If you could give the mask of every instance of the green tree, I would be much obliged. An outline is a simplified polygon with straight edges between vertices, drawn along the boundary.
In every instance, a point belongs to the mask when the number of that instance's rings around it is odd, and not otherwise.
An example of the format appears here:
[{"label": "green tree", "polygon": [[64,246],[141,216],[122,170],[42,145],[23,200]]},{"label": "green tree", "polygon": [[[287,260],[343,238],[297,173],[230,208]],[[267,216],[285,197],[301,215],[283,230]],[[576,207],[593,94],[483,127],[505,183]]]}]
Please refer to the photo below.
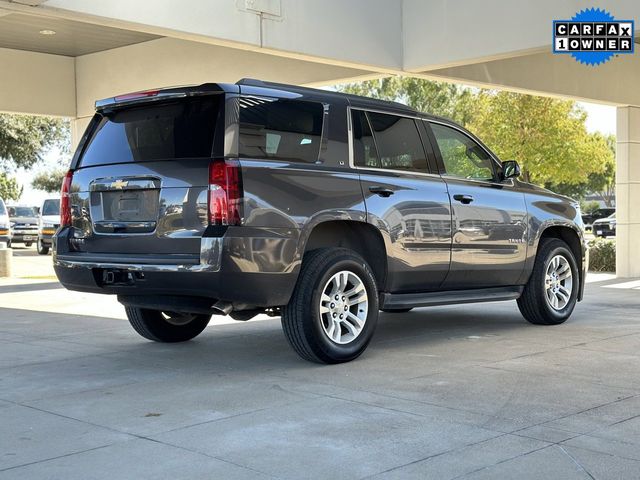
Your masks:
[{"label": "green tree", "polygon": [[[546,186],[555,192],[576,198],[584,198],[590,194],[596,194],[600,196],[605,205],[611,207],[615,199],[615,173],[616,169],[615,150],[615,145],[616,141],[614,135],[604,136],[598,132],[590,133],[591,140],[600,145],[598,149],[603,155],[600,160],[602,165],[602,170],[589,174],[583,182],[577,183],[564,183],[556,184],[547,182]],[[602,141],[606,144],[609,149],[607,154],[602,147]],[[600,205],[596,200],[594,203],[598,209]]]},{"label": "green tree", "polygon": [[589,193],[597,193],[601,198],[607,207],[613,207],[615,200],[616,159],[616,137],[612,134],[602,137],[609,150],[609,154],[604,160],[604,168],[601,172],[589,174],[588,189]]},{"label": "green tree", "polygon": [[589,175],[604,173],[606,163],[610,157],[610,150],[603,136],[588,133],[585,126],[586,114],[575,102],[508,92],[483,91],[478,94],[479,99],[477,112],[468,127],[492,148],[500,158],[517,160],[521,166],[523,180],[553,188],[564,189],[563,193],[569,193],[573,190],[580,191],[583,185],[589,182]]},{"label": "green tree", "polygon": [[338,87],[341,92],[392,101],[399,101],[417,110],[436,115],[446,117],[465,125],[472,119],[474,111],[474,95],[470,89],[461,87],[457,85],[448,83],[431,81],[417,78],[393,76],[381,79],[365,81],[360,83],[348,84]]},{"label": "green tree", "polygon": [[17,201],[21,196],[24,188],[20,186],[15,178],[9,177],[6,173],[0,172],[0,197],[4,200],[13,200]]},{"label": "green tree", "polygon": [[64,152],[69,151],[69,122],[63,119],[22,115],[0,114],[0,168],[6,171],[21,167],[28,169],[42,161],[42,156],[49,148],[58,147]]},{"label": "green tree", "polygon": [[47,172],[41,172],[34,177],[31,184],[33,188],[51,193],[59,192],[66,172],[64,169],[57,169]]}]

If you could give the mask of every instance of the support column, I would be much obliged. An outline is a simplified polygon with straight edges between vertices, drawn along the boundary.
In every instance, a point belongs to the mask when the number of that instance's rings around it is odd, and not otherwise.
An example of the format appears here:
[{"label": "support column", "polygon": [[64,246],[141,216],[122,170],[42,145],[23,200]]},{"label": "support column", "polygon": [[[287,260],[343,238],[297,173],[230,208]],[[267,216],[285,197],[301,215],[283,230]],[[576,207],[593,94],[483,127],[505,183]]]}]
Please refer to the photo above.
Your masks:
[{"label": "support column", "polygon": [[71,120],[71,150],[73,153],[76,149],[80,140],[86,129],[92,117],[88,116],[86,117],[79,117]]},{"label": "support column", "polygon": [[621,278],[640,277],[640,107],[635,106],[617,107],[617,144],[616,157],[617,161],[616,180],[616,216],[617,222],[616,245],[616,260],[617,276]]}]

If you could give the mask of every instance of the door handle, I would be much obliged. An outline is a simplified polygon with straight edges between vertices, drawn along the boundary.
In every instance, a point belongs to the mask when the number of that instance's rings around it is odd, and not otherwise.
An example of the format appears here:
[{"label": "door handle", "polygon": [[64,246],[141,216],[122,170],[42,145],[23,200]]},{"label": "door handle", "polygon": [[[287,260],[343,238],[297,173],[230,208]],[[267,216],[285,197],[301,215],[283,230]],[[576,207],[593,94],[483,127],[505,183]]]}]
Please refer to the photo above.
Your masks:
[{"label": "door handle", "polygon": [[370,192],[385,198],[390,196],[394,194],[394,190],[385,187],[379,186],[369,186],[369,190]]},{"label": "door handle", "polygon": [[456,194],[453,196],[454,200],[461,202],[463,204],[469,204],[474,201],[473,196],[470,195]]}]

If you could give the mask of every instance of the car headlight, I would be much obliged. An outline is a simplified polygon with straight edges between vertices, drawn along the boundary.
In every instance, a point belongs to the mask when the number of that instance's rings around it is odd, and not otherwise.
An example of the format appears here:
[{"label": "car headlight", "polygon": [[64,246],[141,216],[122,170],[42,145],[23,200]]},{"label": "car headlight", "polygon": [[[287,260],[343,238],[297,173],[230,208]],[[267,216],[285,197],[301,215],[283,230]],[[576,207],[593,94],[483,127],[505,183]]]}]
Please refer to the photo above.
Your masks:
[{"label": "car headlight", "polygon": [[15,222],[10,222],[10,227],[13,228],[15,224]]}]

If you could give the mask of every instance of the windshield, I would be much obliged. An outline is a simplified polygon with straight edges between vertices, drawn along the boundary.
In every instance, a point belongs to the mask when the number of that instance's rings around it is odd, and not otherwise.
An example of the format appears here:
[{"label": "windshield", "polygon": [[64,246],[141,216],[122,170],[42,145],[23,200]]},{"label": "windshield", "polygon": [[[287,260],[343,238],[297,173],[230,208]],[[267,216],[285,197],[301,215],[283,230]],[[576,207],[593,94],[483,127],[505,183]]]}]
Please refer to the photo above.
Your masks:
[{"label": "windshield", "polygon": [[60,214],[60,200],[56,199],[49,199],[44,202],[42,209],[42,216],[56,216]]},{"label": "windshield", "polygon": [[23,207],[15,206],[13,207],[8,207],[9,215],[11,217],[33,217],[37,216],[34,209],[31,207]]},{"label": "windshield", "polygon": [[7,213],[4,203],[0,198],[0,215],[6,215]]}]

